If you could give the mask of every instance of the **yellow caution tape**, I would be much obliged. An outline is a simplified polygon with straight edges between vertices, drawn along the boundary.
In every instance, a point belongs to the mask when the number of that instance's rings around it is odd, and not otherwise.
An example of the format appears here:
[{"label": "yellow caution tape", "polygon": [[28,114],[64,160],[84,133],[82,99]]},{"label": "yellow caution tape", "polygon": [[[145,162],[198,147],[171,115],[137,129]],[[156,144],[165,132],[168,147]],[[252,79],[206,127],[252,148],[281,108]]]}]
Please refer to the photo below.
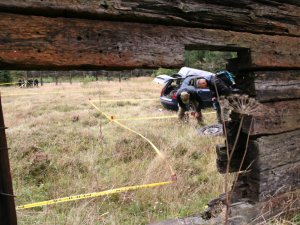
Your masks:
[{"label": "yellow caution tape", "polygon": [[104,100],[106,99],[102,100],[101,99],[97,100],[90,100],[90,102],[119,102],[123,101],[121,102],[126,101],[148,101],[159,100],[156,98],[152,98],[154,99],[112,99]]},{"label": "yellow caution tape", "polygon": [[[165,155],[147,138],[141,134],[137,132],[132,129],[121,123],[117,120],[115,120],[113,116],[109,116],[100,110],[94,103],[89,100],[89,103],[103,115],[110,121],[115,123],[123,128],[128,130],[136,134],[141,137],[149,143],[155,151],[159,157],[160,157],[164,160],[165,159]],[[175,173],[171,166],[167,163],[170,169],[172,175],[176,174]]]},{"label": "yellow caution tape", "polygon": [[40,95],[45,95],[56,94],[60,94],[77,93],[95,93],[98,91],[67,91],[65,92],[59,91],[57,92],[39,92],[23,93],[16,93],[12,94],[5,92],[3,92],[2,97],[5,96],[3,97],[10,96],[19,96]]},{"label": "yellow caution tape", "polygon": [[[116,119],[114,120],[121,121],[137,120],[148,120],[163,119],[174,118],[178,118],[178,116],[176,115],[169,115],[171,116],[166,116],[150,117],[142,117],[126,118]],[[204,113],[201,114],[205,115],[210,114],[215,114],[215,112],[208,112]]]},{"label": "yellow caution tape", "polygon": [[148,120],[163,119],[172,118],[176,118],[179,116],[173,115],[169,116],[165,116],[151,117],[145,117],[131,118],[117,119],[115,120],[120,121],[135,120]]},{"label": "yellow caution tape", "polygon": [[18,82],[13,82],[11,83],[0,83],[0,87],[2,85],[15,84]]},{"label": "yellow caution tape", "polygon": [[77,200],[89,198],[102,196],[114,194],[129,191],[140,189],[157,187],[160,186],[167,185],[173,183],[172,181],[168,181],[166,182],[154,183],[150,184],[131,186],[123,187],[114,189],[106,190],[106,191],[83,194],[66,197],[51,200],[39,202],[23,205],[17,206],[16,209],[18,210],[31,208],[61,203],[66,202],[75,201]]}]

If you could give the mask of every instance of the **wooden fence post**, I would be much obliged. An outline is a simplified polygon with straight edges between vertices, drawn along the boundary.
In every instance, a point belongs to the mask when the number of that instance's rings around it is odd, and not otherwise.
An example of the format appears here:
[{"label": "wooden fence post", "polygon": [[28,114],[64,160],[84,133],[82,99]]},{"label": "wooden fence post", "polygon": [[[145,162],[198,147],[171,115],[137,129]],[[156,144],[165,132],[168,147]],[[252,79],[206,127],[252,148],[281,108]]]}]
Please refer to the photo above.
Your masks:
[{"label": "wooden fence post", "polygon": [[5,130],[6,128],[4,124],[3,112],[2,110],[1,95],[0,97],[0,218],[1,224],[10,225],[17,225],[17,221],[15,205],[12,184],[9,161],[7,144]]}]

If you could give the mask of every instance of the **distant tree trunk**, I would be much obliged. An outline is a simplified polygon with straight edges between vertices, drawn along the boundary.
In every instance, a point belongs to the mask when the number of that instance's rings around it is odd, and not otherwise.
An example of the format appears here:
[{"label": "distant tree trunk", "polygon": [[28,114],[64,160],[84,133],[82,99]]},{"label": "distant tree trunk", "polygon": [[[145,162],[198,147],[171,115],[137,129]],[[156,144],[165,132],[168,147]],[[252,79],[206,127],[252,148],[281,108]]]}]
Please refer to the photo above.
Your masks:
[{"label": "distant tree trunk", "polygon": [[39,72],[40,78],[40,85],[43,86],[43,80],[41,71]]},{"label": "distant tree trunk", "polygon": [[58,84],[58,76],[56,70],[55,72],[55,80],[57,86]]},{"label": "distant tree trunk", "polygon": [[26,71],[25,76],[25,82],[24,80],[25,84],[25,87],[28,87],[28,81],[27,83],[28,79],[28,71]]},{"label": "distant tree trunk", "polygon": [[121,82],[121,70],[119,73],[119,82]]},{"label": "distant tree trunk", "polygon": [[69,81],[71,85],[72,83],[72,72],[70,70],[69,75]]}]

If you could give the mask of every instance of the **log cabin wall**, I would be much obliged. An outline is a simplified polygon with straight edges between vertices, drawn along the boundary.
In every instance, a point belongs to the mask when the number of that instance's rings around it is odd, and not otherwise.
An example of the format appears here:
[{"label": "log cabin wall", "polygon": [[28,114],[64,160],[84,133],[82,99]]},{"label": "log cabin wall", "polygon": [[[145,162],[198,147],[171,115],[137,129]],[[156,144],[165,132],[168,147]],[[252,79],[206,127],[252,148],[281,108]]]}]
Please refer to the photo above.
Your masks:
[{"label": "log cabin wall", "polygon": [[[184,49],[202,49],[228,51],[237,51],[238,57],[230,61],[228,67],[236,73],[238,82],[246,93],[254,97],[260,103],[260,109],[253,113],[254,122],[251,128],[250,144],[246,161],[253,162],[251,168],[242,179],[247,188],[238,187],[236,192],[242,198],[247,198],[259,203],[292,191],[297,191],[300,187],[300,160],[299,156],[300,119],[300,2],[296,0],[252,0],[228,1],[212,0],[172,1],[162,0],[158,1],[90,0],[63,0],[59,1],[49,0],[0,0],[0,68],[34,70],[44,69],[53,70],[86,69],[119,69],[173,67],[179,67],[184,64]],[[247,132],[245,126],[243,132]]]}]

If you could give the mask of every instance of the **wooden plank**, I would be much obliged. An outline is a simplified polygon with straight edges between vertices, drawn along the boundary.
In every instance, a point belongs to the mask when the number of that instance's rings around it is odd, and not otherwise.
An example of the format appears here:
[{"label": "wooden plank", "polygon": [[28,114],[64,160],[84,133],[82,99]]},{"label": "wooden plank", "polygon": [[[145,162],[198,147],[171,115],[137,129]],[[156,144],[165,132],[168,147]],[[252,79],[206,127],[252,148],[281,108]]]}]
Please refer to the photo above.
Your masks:
[{"label": "wooden plank", "polygon": [[276,195],[299,189],[300,185],[300,162],[298,162],[293,164],[289,164],[269,170],[266,170],[262,172],[257,173],[253,173],[248,177],[248,181],[247,183],[249,187],[248,190],[248,195],[252,197],[258,201],[262,201],[271,198]]},{"label": "wooden plank", "polygon": [[0,14],[0,64],[2,68],[6,68],[29,69],[33,68],[44,69],[86,69],[101,68],[105,69],[142,67],[149,68],[163,66],[168,67],[175,66],[179,67],[184,61],[183,56],[184,46],[179,46],[177,42],[171,40],[171,37],[164,35],[160,36],[156,33],[164,33],[164,26],[160,26],[112,22],[101,22],[93,20],[86,20],[22,16],[10,14]]},{"label": "wooden plank", "polygon": [[278,215],[280,217],[297,215],[299,213],[300,201],[300,191],[290,192],[275,196],[267,200],[259,202],[253,202],[252,198],[243,199],[231,205],[230,210],[230,220],[229,224],[246,224],[250,225],[259,224],[267,224],[270,219],[278,219]]},{"label": "wooden plank", "polygon": [[276,135],[264,136],[255,140],[251,142],[250,147],[249,154],[253,153],[249,157],[256,161],[255,162],[252,170],[257,170],[260,172],[295,163],[295,164],[300,162],[300,130],[290,132]]},{"label": "wooden plank", "polygon": [[146,0],[124,0],[120,1],[112,0],[105,1],[91,0],[87,1],[67,0],[55,1],[57,0],[41,0],[43,1],[29,0],[25,1],[21,0],[0,0],[0,10],[8,12],[34,14],[34,15],[70,17],[99,19],[103,18],[122,21],[133,21],[183,26],[209,28],[227,30],[232,30],[251,33],[260,33],[299,36],[300,34],[299,26],[300,22],[300,5],[298,1],[294,0],[283,1],[277,0],[251,0],[253,1],[244,0],[236,1],[232,0],[226,1],[212,0],[208,2],[203,0],[183,1],[181,0],[174,2],[166,0],[154,0],[150,1]]},{"label": "wooden plank", "polygon": [[248,94],[253,97],[260,102],[266,102],[282,100],[300,99],[300,70],[280,70],[278,71],[260,71],[246,72],[238,73],[236,80],[238,84],[244,92]]},{"label": "wooden plank", "polygon": [[220,50],[232,50],[241,51],[245,56],[241,59],[245,62],[244,68],[282,68],[295,68],[300,67],[300,58],[297,54],[300,50],[300,39],[293,37],[271,36],[196,28],[173,27],[160,25],[113,22],[89,20],[57,18],[51,18],[0,13],[0,66],[4,69],[79,69],[108,68],[127,69],[139,67],[146,68],[169,67],[179,67],[183,65],[184,59],[184,48]]},{"label": "wooden plank", "polygon": [[[285,101],[265,103],[259,105],[259,106],[255,111],[250,114],[253,116],[253,124],[250,133],[252,135],[257,135],[276,134],[295,130],[300,129],[300,100],[288,100],[290,101]],[[245,121],[244,121],[242,130],[246,133],[248,132],[249,125],[252,117],[246,117]]]},{"label": "wooden plank", "polygon": [[12,181],[11,177],[9,160],[7,144],[6,138],[4,121],[2,108],[1,97],[0,95],[0,218],[1,224],[13,225],[17,225],[17,220],[15,206],[13,190],[12,185]]},{"label": "wooden plank", "polygon": [[247,197],[254,199],[257,201],[263,201],[270,198],[275,195],[293,190],[296,190],[300,188],[300,145],[299,147],[300,139],[300,130],[293,131],[281,134],[261,137],[250,141],[246,162],[251,163],[251,167],[241,180],[244,187],[247,186],[246,192]]},{"label": "wooden plank", "polygon": [[266,71],[254,72],[255,80],[254,79],[255,85],[255,95],[257,100],[261,102],[272,101],[284,100],[289,99],[300,99],[300,70],[295,70],[293,71]]}]

